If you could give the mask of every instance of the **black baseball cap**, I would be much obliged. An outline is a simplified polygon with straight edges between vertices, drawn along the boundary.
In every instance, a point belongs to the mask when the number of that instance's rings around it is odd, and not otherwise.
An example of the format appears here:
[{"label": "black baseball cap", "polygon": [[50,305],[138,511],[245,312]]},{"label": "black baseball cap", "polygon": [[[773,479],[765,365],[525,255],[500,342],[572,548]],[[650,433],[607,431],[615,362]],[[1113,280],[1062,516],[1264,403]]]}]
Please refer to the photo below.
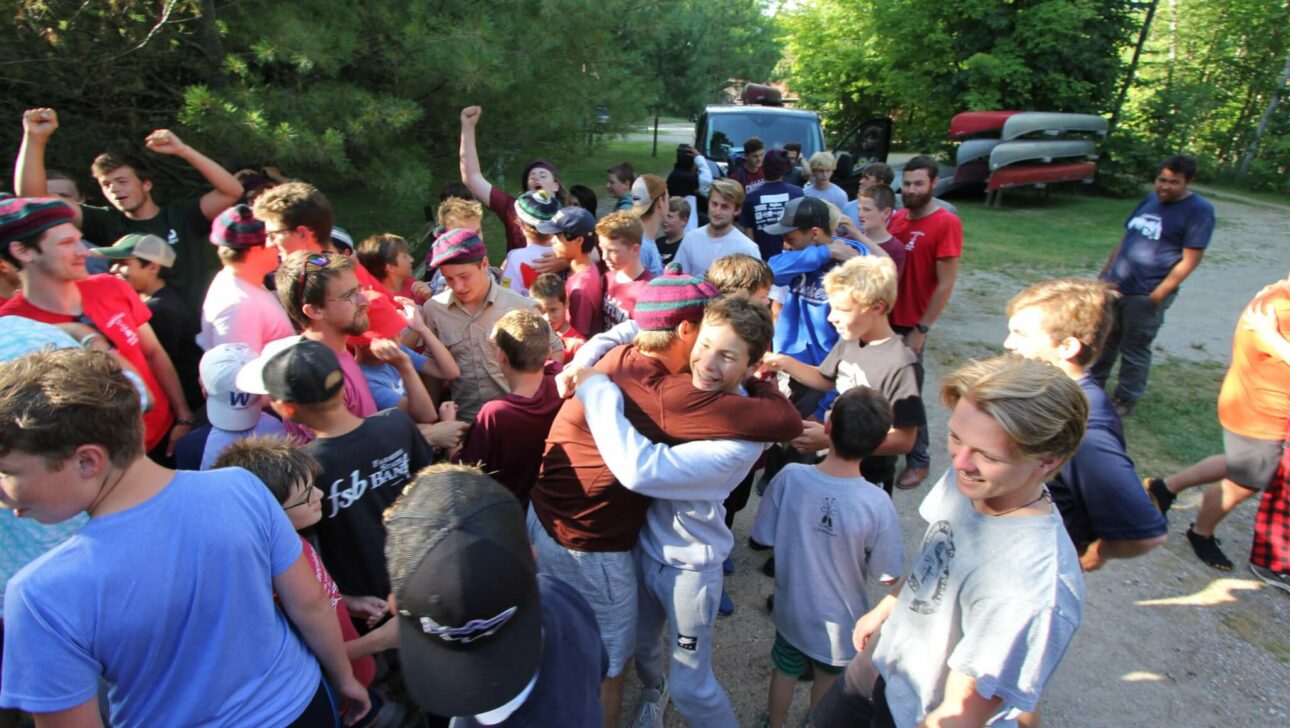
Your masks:
[{"label": "black baseball cap", "polygon": [[542,653],[542,618],[535,564],[528,538],[523,511],[515,497],[496,481],[474,468],[444,465],[425,470],[386,513],[386,559],[397,611],[400,660],[408,693],[419,706],[431,713],[448,716],[474,716],[500,707],[514,699],[536,676]]},{"label": "black baseball cap", "polygon": [[323,343],[298,336],[292,336],[267,343],[260,354],[240,369],[235,380],[237,388],[250,394],[268,394],[272,399],[302,404],[314,404],[327,401],[343,388],[344,377],[336,354]]},{"label": "black baseball cap", "polygon": [[783,235],[796,230],[805,230],[816,227],[831,233],[828,205],[824,201],[814,197],[804,196],[788,202],[779,221],[764,228],[764,232],[774,235]]}]

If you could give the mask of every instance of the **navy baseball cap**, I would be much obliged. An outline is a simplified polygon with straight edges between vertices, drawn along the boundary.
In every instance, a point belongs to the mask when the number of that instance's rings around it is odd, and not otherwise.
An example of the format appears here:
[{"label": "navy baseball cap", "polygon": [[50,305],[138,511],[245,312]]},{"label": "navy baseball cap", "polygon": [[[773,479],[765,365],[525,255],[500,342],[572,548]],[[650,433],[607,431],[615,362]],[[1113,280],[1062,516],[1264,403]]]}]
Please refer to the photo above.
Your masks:
[{"label": "navy baseball cap", "polygon": [[580,206],[571,206],[560,209],[550,220],[539,223],[536,228],[540,234],[562,234],[569,239],[589,236],[595,233],[596,220],[593,214]]}]

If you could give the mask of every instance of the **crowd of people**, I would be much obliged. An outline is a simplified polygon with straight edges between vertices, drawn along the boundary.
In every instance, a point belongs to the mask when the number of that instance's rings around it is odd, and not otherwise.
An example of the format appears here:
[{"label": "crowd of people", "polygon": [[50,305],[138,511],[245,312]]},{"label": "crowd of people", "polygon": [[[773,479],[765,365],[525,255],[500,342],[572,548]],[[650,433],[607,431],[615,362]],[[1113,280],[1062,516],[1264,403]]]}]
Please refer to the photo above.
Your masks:
[{"label": "crowd of people", "polygon": [[[1205,564],[1230,569],[1213,530],[1235,504],[1265,489],[1250,566],[1265,582],[1290,589],[1290,544],[1281,448],[1290,414],[1290,347],[1278,322],[1290,303],[1290,281],[1269,285],[1244,313],[1218,407],[1226,451],[1171,477],[1141,479],[1127,453],[1122,423],[1145,391],[1153,336],[1214,231],[1213,206],[1189,189],[1195,162],[1182,154],[1166,159],[1099,278],[1037,281],[1009,301],[1005,355],[963,364],[937,382],[932,402],[948,409],[948,470],[929,486],[917,509],[929,527],[910,559],[895,507],[928,479],[930,462],[923,360],[932,330],[951,302],[964,242],[958,214],[935,196],[939,164],[920,154],[903,165],[899,194],[891,167],[872,163],[854,197],[832,182],[833,157],[750,138],[722,176],[688,144],[665,175],[639,174],[626,162],[606,169],[607,204],[543,159],[526,164],[516,195],[485,179],[475,143],[481,108],[461,111],[460,182],[445,186],[431,248],[419,262],[408,240],[388,232],[356,242],[340,227],[322,190],[269,168],[232,174],[164,129],[147,136],[147,149],[185,159],[213,188],[197,199],[157,204],[144,160],[105,152],[90,167],[109,207],[87,205],[75,176],[45,168],[46,149],[59,125],[54,109],[28,110],[11,195],[0,201],[0,480],[4,628],[0,726],[32,713],[37,725],[405,726],[661,726],[669,702],[688,724],[714,728],[739,724],[712,658],[721,616],[742,608],[722,586],[734,569],[734,516],[760,495],[746,547],[769,552],[772,676],[760,725],[784,726],[798,680],[809,679],[812,726],[1038,726],[1040,696],[1082,621],[1085,572],[1160,547],[1175,494],[1211,482],[1188,540]],[[485,208],[503,223],[505,258],[492,261],[482,233]],[[624,712],[624,684],[633,662],[642,700]],[[1121,369],[1113,396],[1102,389],[1118,356]]]}]

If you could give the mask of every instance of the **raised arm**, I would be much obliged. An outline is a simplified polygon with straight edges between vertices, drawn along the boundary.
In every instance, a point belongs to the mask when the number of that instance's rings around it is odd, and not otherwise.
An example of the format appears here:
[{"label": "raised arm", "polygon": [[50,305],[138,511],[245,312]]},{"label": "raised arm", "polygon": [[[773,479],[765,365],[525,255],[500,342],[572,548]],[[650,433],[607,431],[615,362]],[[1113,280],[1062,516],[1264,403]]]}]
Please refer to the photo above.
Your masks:
[{"label": "raised arm", "polygon": [[[57,113],[51,108],[37,108],[26,110],[23,115],[23,136],[15,163],[14,176],[14,191],[18,197],[48,197],[47,174],[45,163],[45,152],[49,138],[58,127]],[[67,201],[74,213],[74,224],[78,227],[82,227],[82,211],[80,205],[73,201]]]},{"label": "raised arm", "polygon": [[481,106],[471,106],[463,109],[460,114],[461,130],[459,153],[459,160],[461,180],[467,186],[477,199],[487,204],[493,187],[483,176],[477,150],[476,127],[482,113]]},{"label": "raised arm", "polygon": [[379,339],[372,342],[370,350],[374,357],[395,367],[405,388],[406,396],[399,401],[399,409],[403,409],[413,421],[419,424],[433,424],[439,420],[433,401],[420,378],[410,356],[392,339]]},{"label": "raised arm", "polygon": [[225,210],[238,202],[244,191],[243,186],[233,175],[216,162],[190,146],[182,142],[178,136],[166,129],[161,129],[152,132],[146,139],[146,146],[153,152],[177,156],[185,161],[198,172],[212,185],[213,189],[202,196],[200,203],[202,213],[208,220],[212,220]]},{"label": "raised arm", "polygon": [[824,245],[819,245],[800,250],[785,251],[771,257],[767,262],[773,273],[775,285],[789,285],[797,275],[818,271],[832,256],[831,247]]}]

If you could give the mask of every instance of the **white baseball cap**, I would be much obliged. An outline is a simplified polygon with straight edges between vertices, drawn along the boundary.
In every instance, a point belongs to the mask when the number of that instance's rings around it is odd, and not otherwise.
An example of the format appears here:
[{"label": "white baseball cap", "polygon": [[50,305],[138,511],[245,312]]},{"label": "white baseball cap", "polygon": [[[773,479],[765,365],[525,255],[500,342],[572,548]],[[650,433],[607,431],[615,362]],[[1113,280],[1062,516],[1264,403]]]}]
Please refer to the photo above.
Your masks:
[{"label": "white baseball cap", "polygon": [[229,343],[215,346],[204,354],[199,365],[199,375],[207,394],[206,410],[208,419],[213,426],[225,431],[240,432],[252,429],[259,420],[263,405],[263,395],[248,393],[236,387],[236,376],[243,366],[256,358],[255,352],[245,344]]}]

